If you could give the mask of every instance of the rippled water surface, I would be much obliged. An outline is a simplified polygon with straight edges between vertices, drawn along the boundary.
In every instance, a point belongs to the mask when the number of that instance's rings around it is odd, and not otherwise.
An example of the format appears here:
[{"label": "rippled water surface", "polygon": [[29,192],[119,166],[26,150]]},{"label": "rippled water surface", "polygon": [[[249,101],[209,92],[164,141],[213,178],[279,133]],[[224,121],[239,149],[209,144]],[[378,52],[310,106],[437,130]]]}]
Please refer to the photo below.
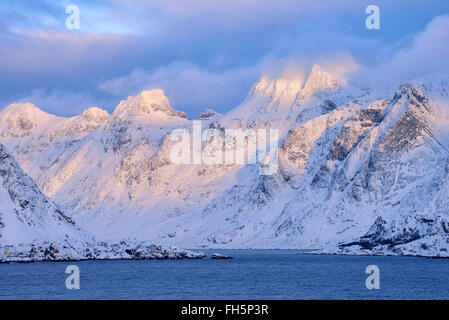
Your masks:
[{"label": "rippled water surface", "polygon": [[[0,264],[0,299],[449,299],[449,260],[406,257],[379,257],[310,255],[298,250],[205,250],[206,255],[217,252],[233,256],[233,260],[212,260],[208,257],[201,260],[120,261],[49,262]],[[79,266],[81,277],[81,290],[69,290],[65,287],[66,267],[73,264]],[[367,265],[377,265],[380,270],[380,290],[366,290],[365,281],[368,276],[365,272]]]}]

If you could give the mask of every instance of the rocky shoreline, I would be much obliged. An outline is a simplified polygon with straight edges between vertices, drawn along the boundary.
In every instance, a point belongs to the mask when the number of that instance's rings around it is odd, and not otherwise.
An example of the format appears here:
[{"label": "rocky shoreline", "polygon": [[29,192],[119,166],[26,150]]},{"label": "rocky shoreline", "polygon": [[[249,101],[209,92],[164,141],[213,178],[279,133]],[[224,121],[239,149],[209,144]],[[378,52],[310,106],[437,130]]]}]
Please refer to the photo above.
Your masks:
[{"label": "rocky shoreline", "polygon": [[99,242],[94,244],[80,241],[74,242],[65,241],[55,242],[41,241],[43,242],[34,242],[30,244],[10,245],[0,247],[0,263],[20,262],[59,261],[103,260],[151,260],[174,259],[200,259],[205,257],[204,253],[180,249],[173,247],[164,247],[144,242],[136,242],[122,241],[118,243],[109,244],[104,242]]}]

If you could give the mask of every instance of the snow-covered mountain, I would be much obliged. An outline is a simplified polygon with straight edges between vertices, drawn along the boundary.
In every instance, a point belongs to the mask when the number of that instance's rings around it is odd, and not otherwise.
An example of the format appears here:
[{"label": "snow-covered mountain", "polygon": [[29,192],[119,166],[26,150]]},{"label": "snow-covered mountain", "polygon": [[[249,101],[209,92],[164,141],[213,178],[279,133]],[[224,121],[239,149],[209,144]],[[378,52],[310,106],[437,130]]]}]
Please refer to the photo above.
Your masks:
[{"label": "snow-covered mountain", "polygon": [[449,187],[447,182],[449,149],[449,76],[432,75],[402,84],[394,93],[381,92],[348,82],[315,64],[305,79],[292,77],[276,79],[264,77],[253,86],[245,100],[234,109],[222,115],[208,109],[198,116],[203,129],[278,129],[279,167],[274,175],[260,175],[259,164],[173,164],[170,158],[173,143],[169,134],[176,129],[192,130],[192,123],[184,113],[174,110],[162,90],[149,90],[121,102],[112,115],[95,107],[76,117],[63,118],[50,115],[29,104],[12,104],[0,113],[0,140],[46,195],[68,210],[76,222],[102,240],[116,240],[130,236],[143,240],[186,247],[267,248],[323,248],[324,252],[413,254],[449,256]]},{"label": "snow-covered mountain", "polygon": [[25,261],[58,260],[107,259],[140,259],[183,258],[199,258],[204,255],[172,248],[166,249],[159,246],[128,239],[119,243],[111,244],[100,242],[77,226],[73,220],[57,205],[41,192],[33,181],[23,171],[1,143],[0,146],[0,261]]},{"label": "snow-covered mountain", "polygon": [[71,218],[65,214],[64,210],[55,204],[47,197],[41,193],[36,185],[21,169],[17,163],[13,158],[6,150],[4,146],[0,144],[0,198],[1,202],[0,215],[0,246],[15,245],[40,240],[57,241],[61,239],[72,239],[78,241],[86,241],[90,239],[88,235],[77,227]]}]

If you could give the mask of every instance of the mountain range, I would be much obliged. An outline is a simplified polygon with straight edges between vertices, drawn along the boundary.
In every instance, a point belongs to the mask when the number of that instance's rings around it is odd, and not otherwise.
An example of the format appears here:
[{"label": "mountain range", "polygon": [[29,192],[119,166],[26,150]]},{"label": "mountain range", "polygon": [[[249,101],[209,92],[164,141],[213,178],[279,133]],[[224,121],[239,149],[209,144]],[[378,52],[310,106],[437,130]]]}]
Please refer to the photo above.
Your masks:
[{"label": "mountain range", "polygon": [[[390,90],[376,90],[360,83],[353,83],[314,65],[306,77],[260,78],[240,105],[223,115],[209,109],[197,116],[204,129],[276,129],[278,133],[278,169],[273,175],[260,175],[260,164],[174,164],[169,156],[174,144],[169,135],[176,129],[192,130],[192,120],[183,112],[175,110],[161,89],[146,90],[121,102],[111,114],[96,107],[88,109],[78,116],[67,118],[51,115],[28,103],[11,104],[0,112],[0,141],[8,151],[1,149],[2,159],[10,153],[15,159],[1,170],[5,190],[11,190],[11,184],[26,182],[27,192],[17,188],[17,203],[26,207],[15,216],[40,226],[58,239],[84,237],[86,233],[106,243],[132,237],[142,241],[192,248],[287,248],[318,249],[323,253],[416,255],[449,257],[449,76],[434,74],[408,81]],[[3,204],[14,199],[2,191],[2,219],[10,219],[16,207]],[[39,194],[39,210],[33,211],[26,206]],[[17,235],[17,242],[29,240]],[[75,231],[73,225],[80,226],[80,231]]]},{"label": "mountain range", "polygon": [[192,252],[170,247],[166,248],[131,238],[113,243],[100,242],[93,236],[79,227],[67,214],[64,210],[41,192],[31,178],[26,175],[4,146],[0,144],[0,262],[55,261],[102,259],[158,259],[203,258],[205,254]]}]

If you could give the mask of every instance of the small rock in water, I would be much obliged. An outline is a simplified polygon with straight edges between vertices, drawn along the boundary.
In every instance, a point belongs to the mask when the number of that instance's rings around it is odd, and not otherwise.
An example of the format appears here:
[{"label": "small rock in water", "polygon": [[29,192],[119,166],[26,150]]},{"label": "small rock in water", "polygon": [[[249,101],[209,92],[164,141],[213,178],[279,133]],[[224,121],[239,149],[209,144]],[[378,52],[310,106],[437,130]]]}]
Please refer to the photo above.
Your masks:
[{"label": "small rock in water", "polygon": [[233,259],[232,257],[224,255],[217,253],[215,253],[211,255],[211,259]]}]

